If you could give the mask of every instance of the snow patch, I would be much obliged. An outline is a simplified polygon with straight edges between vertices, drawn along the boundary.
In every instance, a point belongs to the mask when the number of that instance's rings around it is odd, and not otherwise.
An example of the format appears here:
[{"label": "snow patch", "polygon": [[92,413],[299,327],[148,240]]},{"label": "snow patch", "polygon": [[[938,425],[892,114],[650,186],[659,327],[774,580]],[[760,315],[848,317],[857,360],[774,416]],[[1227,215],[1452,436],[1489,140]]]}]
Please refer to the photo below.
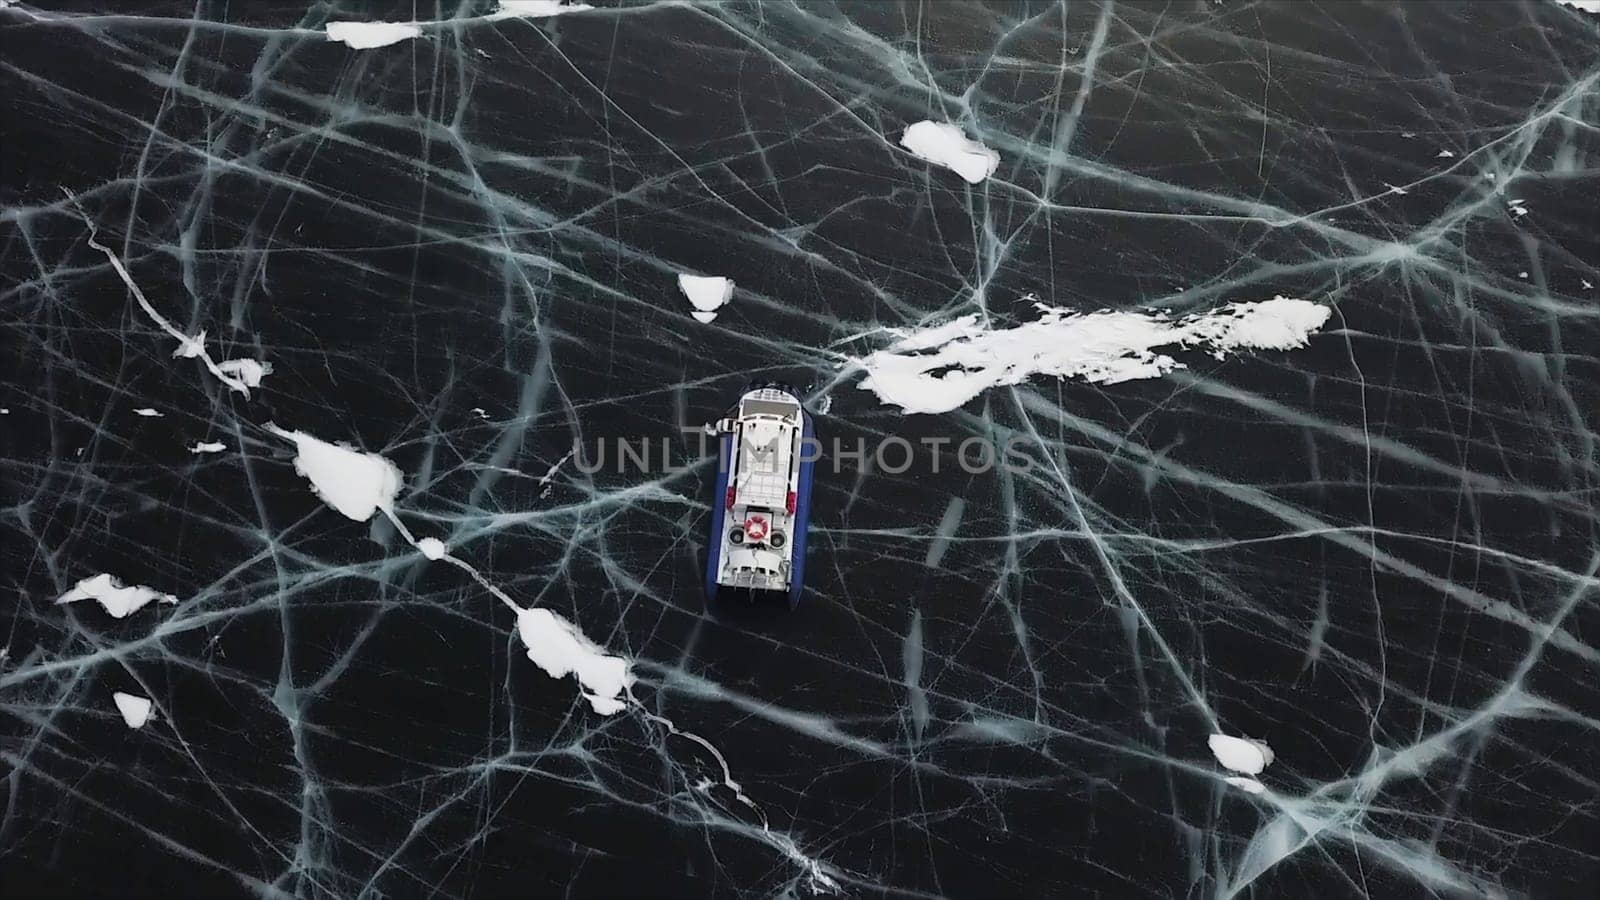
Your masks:
[{"label": "snow patch", "polygon": [[270,364],[253,359],[245,358],[225,360],[217,365],[218,370],[231,375],[248,387],[258,387],[265,376],[272,373],[273,369]]},{"label": "snow patch", "polygon": [[999,162],[999,153],[978,142],[968,139],[958,126],[948,123],[941,123],[925,120],[908,127],[899,144],[919,158],[955,172],[970,184],[979,184],[995,172]]},{"label": "snow patch", "polygon": [[149,720],[153,704],[150,699],[140,696],[123,692],[113,692],[113,700],[127,726],[131,729],[139,729]]},{"label": "snow patch", "polygon": [[227,449],[225,444],[218,442],[198,442],[189,448],[191,453],[198,454],[205,454],[222,452]]},{"label": "snow patch", "polygon": [[1278,296],[1269,301],[1233,303],[1208,314],[1175,319],[1159,311],[1104,311],[1082,314],[1036,303],[1042,318],[1006,329],[983,326],[976,314],[915,332],[900,332],[900,341],[853,362],[867,372],[859,387],[875,392],[884,403],[899,406],[908,413],[939,413],[953,411],[991,387],[1020,384],[1036,373],[1108,384],[1161,376],[1184,365],[1156,348],[1199,346],[1220,360],[1230,352],[1245,349],[1286,349],[1303,346],[1331,315],[1328,307],[1307,301]]},{"label": "snow patch", "polygon": [[381,47],[420,37],[423,33],[418,23],[360,22],[328,22],[325,29],[328,41],[345,44],[356,51]]},{"label": "snow patch", "polygon": [[1435,158],[1455,158],[1455,153],[1447,149],[1441,149]]},{"label": "snow patch", "polygon": [[428,537],[416,541],[416,548],[429,560],[439,560],[445,556],[448,548],[443,542],[436,538]]},{"label": "snow patch", "polygon": [[516,17],[525,18],[542,18],[569,13],[595,9],[589,4],[580,2],[574,3],[567,3],[562,0],[500,0],[498,10],[489,17],[495,19]]},{"label": "snow patch", "polygon": [[141,408],[133,410],[135,414],[142,417],[163,417],[163,414],[153,408]]},{"label": "snow patch", "polygon": [[1274,759],[1274,753],[1264,741],[1237,737],[1216,733],[1208,737],[1208,744],[1217,761],[1227,769],[1249,775],[1259,775]]},{"label": "snow patch", "polygon": [[1557,0],[1558,3],[1586,12],[1600,14],[1600,0]]},{"label": "snow patch", "polygon": [[1265,792],[1265,786],[1260,782],[1252,778],[1236,776],[1224,778],[1226,783],[1247,793],[1254,795],[1258,795]]},{"label": "snow patch", "polygon": [[677,278],[679,287],[694,308],[692,314],[696,320],[702,323],[708,323],[715,319],[717,310],[730,301],[734,288],[734,282],[726,277],[679,274]]},{"label": "snow patch", "polygon": [[634,680],[623,658],[608,655],[581,632],[576,625],[547,609],[533,608],[518,611],[518,632],[527,649],[528,657],[551,677],[559,679],[575,673],[584,690],[584,696],[597,714],[612,715],[625,709],[623,695]]},{"label": "snow patch", "polygon": [[319,497],[342,514],[355,521],[366,521],[379,509],[390,510],[402,484],[401,472],[393,463],[378,454],[361,452],[343,444],[332,444],[299,431],[287,431],[269,423],[266,428],[275,435],[293,441],[298,449],[294,462],[296,471],[311,482]]},{"label": "snow patch", "polygon": [[125,586],[116,578],[107,572],[78,581],[77,585],[55,601],[59,605],[90,598],[96,600],[106,612],[118,619],[124,618],[146,605],[154,599],[162,603],[175,604],[179,601],[175,596],[137,585]]}]

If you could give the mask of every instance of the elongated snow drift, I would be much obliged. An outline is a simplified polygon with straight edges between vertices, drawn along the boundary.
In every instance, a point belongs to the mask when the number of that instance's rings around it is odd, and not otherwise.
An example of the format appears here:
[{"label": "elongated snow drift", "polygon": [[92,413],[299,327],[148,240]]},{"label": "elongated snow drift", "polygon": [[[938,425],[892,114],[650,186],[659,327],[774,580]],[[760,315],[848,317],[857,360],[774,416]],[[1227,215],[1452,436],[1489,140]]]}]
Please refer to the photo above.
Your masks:
[{"label": "elongated snow drift", "polygon": [[953,411],[992,387],[1020,384],[1036,374],[1106,383],[1158,377],[1184,365],[1160,349],[1200,348],[1219,359],[1234,351],[1246,349],[1286,349],[1303,346],[1331,315],[1328,306],[1280,296],[1267,301],[1234,303],[1207,314],[1178,318],[1156,311],[1101,311],[1084,314],[1036,303],[1041,318],[1011,327],[996,328],[981,323],[976,314],[922,330],[904,334],[893,344],[854,362],[867,372],[859,387],[875,392],[884,403],[900,407],[908,413],[939,413]]}]

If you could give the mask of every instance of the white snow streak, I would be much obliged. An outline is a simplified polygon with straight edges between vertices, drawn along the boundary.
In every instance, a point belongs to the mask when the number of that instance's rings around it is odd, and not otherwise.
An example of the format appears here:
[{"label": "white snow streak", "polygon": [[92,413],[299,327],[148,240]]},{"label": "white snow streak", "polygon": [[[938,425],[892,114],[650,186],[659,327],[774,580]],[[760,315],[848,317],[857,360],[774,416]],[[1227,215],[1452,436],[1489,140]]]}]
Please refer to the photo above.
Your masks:
[{"label": "white snow streak", "polygon": [[[228,387],[248,397],[250,385],[224,371],[210,356],[205,347],[205,331],[201,330],[197,335],[190,337],[177,328],[157,311],[134,281],[120,258],[108,247],[98,242],[96,225],[80,208],[78,212],[90,229],[90,236],[86,242],[89,247],[102,253],[129,290],[142,310],[165,332],[180,342],[179,348],[173,353],[174,358],[200,358],[207,369]],[[76,206],[76,199],[70,192],[66,192],[68,199]]]},{"label": "white snow streak", "polygon": [[1226,783],[1247,793],[1254,795],[1258,795],[1264,793],[1266,789],[1262,783],[1252,778],[1237,776],[1232,776],[1224,779]]},{"label": "white snow streak", "polygon": [[325,30],[329,41],[345,44],[356,51],[381,47],[420,37],[422,31],[419,23],[361,22],[328,22]]},{"label": "white snow streak", "polygon": [[[329,42],[342,43],[355,50],[365,50],[383,47],[422,37],[425,28],[457,24],[460,20],[447,20],[435,21],[386,22],[382,21],[343,21],[327,23],[324,29]],[[595,9],[590,5],[582,2],[566,3],[559,0],[501,0],[496,11],[482,18],[490,21],[512,18],[544,18]]]},{"label": "white snow streak", "polygon": [[514,17],[523,18],[541,18],[594,9],[589,3],[566,3],[561,0],[500,0],[499,9],[488,18],[497,19]]},{"label": "white snow streak", "polygon": [[917,332],[905,333],[892,345],[853,362],[867,372],[859,387],[875,392],[882,401],[912,413],[941,413],[956,409],[991,387],[1020,384],[1037,373],[1106,384],[1159,376],[1184,366],[1157,348],[1201,347],[1220,360],[1229,352],[1242,349],[1287,349],[1301,346],[1329,319],[1329,307],[1280,296],[1268,301],[1231,304],[1209,314],[1172,319],[1166,313],[1147,311],[1105,311],[1081,314],[1036,303],[1042,318],[1006,329],[982,325],[975,314]]},{"label": "white snow streak", "polygon": [[218,442],[198,442],[189,448],[191,453],[198,454],[205,454],[222,452],[227,449],[225,444]]}]

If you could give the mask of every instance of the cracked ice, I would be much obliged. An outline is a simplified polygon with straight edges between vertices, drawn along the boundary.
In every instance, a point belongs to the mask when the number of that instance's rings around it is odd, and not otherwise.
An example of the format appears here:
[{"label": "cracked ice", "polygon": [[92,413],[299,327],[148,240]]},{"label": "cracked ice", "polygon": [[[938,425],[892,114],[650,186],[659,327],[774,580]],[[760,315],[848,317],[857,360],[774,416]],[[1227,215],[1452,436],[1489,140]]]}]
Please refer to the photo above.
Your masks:
[{"label": "cracked ice", "polygon": [[[1580,3],[766,3],[473,1],[407,4],[120,4],[114,16],[0,1],[6,165],[0,167],[4,637],[0,644],[0,882],[51,895],[115,893],[123,854],[156,882],[205,896],[807,896],[1581,896],[1600,874],[1593,762],[1600,750],[1600,513],[1600,234],[1600,21]],[[796,613],[707,608],[699,587],[716,471],[697,431],[756,380],[795,383],[843,452],[819,463],[805,597]],[[619,436],[670,449],[673,467],[592,470],[584,453]],[[959,447],[972,440],[1009,449],[1008,465],[963,472]],[[913,470],[894,472],[870,448],[895,436],[918,447]]]}]

